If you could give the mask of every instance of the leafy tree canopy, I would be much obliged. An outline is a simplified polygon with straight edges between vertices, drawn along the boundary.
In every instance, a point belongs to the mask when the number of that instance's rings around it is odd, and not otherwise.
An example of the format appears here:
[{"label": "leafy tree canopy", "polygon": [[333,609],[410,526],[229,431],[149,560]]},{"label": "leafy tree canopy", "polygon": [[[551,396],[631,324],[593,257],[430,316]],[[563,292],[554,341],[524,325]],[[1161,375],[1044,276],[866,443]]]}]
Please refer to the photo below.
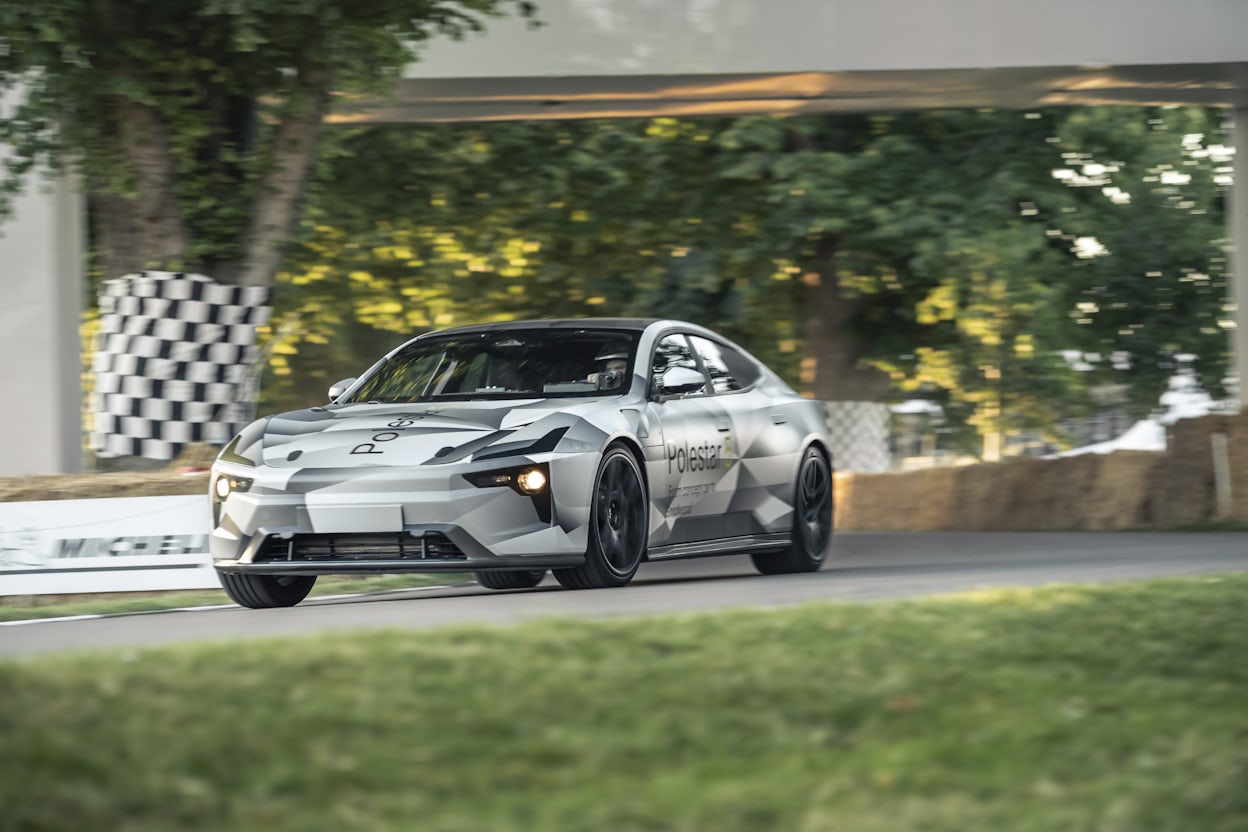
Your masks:
[{"label": "leafy tree canopy", "polygon": [[1066,278],[1060,283],[1062,308],[1070,325],[1064,331],[1065,348],[1079,350],[1093,380],[1099,383],[1129,383],[1125,391],[1135,412],[1151,406],[1181,362],[1194,368],[1211,394],[1226,395],[1228,332],[1235,318],[1230,309],[1226,198],[1232,175],[1227,118],[1217,111],[1182,108],[1125,110],[1095,108],[1070,111],[1057,145],[1063,160],[1053,173],[1075,200],[1045,217],[1046,231],[1064,242],[1073,255]]},{"label": "leafy tree canopy", "polygon": [[[1091,385],[1131,381],[1137,412],[1156,402],[1177,349],[1199,350],[1211,369],[1225,366],[1225,340],[1201,331],[1221,315],[1221,172],[1218,117],[1203,111],[1130,109],[1084,111],[968,112],[788,119],[653,120],[380,128],[343,133],[323,163],[284,288],[284,307],[306,309],[307,342],[282,347],[327,362],[353,317],[393,334],[358,345],[357,370],[383,347],[417,331],[471,321],[547,315],[634,314],[689,318],[728,332],[806,389],[814,389],[799,360],[822,330],[808,326],[821,291],[833,286],[853,350],[838,363],[816,351],[831,376],[865,364],[883,372],[892,395],[940,399],[955,422],[983,433],[1022,429],[1047,430],[1084,408]],[[1112,316],[1087,311],[1088,298],[1123,294]],[[1174,275],[1163,294],[1148,292],[1146,271]],[[1063,354],[1072,351],[1102,358],[1080,372]],[[1182,187],[1160,173],[1168,163],[1192,175]],[[1116,195],[1105,176],[1136,195],[1129,204]],[[315,380],[316,396],[337,369]],[[1087,257],[1093,237],[1107,250]],[[292,380],[282,375],[273,396]]]},{"label": "leafy tree canopy", "polygon": [[[282,243],[294,224],[331,92],[341,100],[358,93],[382,94],[431,36],[459,38],[482,28],[484,19],[510,9],[529,16],[531,4],[509,0],[49,0],[39,3],[0,1],[0,92],[16,91],[0,124],[0,143],[11,146],[2,195],[11,198],[33,166],[74,163],[81,168],[93,198],[99,266],[107,278],[144,266],[204,270],[219,277],[267,286],[281,264]],[[11,200],[2,198],[0,218]]]}]

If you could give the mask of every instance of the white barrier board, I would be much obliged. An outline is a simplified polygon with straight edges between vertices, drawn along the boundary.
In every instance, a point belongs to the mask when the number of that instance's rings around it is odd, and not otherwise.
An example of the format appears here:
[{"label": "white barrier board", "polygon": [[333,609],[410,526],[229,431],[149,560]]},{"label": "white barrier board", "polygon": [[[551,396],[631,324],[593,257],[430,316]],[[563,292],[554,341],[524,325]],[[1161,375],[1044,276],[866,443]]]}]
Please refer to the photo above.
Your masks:
[{"label": "white barrier board", "polygon": [[208,495],[173,496],[0,503],[0,596],[208,588],[219,587],[208,551],[208,537],[211,521]]}]

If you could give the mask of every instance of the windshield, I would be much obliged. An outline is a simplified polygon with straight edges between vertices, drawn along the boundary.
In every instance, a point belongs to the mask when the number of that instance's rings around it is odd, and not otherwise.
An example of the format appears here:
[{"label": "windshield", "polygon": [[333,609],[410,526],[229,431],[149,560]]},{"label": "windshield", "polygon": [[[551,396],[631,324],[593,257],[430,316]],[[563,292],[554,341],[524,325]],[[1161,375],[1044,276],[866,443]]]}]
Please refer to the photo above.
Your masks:
[{"label": "windshield", "polygon": [[627,391],[639,333],[619,330],[518,329],[425,338],[411,343],[369,374],[346,401],[391,403],[488,398],[555,398],[621,394]]}]

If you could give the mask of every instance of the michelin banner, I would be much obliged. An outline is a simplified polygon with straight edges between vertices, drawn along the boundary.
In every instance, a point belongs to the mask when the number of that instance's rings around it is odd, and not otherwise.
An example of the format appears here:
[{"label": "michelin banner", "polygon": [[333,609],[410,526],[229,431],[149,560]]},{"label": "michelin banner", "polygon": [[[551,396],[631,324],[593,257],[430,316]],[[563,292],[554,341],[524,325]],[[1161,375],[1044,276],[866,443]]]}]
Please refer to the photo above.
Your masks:
[{"label": "michelin banner", "polygon": [[0,596],[211,588],[219,587],[208,552],[209,506],[207,495],[0,503]]}]

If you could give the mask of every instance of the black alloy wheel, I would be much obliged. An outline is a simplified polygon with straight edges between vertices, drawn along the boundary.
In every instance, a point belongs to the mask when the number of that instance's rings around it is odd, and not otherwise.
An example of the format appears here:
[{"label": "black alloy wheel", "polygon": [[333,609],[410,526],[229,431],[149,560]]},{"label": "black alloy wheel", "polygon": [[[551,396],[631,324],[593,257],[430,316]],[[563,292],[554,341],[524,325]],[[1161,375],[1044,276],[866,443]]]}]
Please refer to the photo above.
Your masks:
[{"label": "black alloy wheel", "polygon": [[804,455],[794,487],[794,519],[791,546],[778,552],[751,554],[755,569],[764,574],[779,574],[817,571],[825,560],[833,529],[833,486],[830,466],[821,450],[811,446]]},{"label": "black alloy wheel", "polygon": [[637,461],[627,449],[617,445],[607,449],[598,468],[591,507],[590,538],[585,562],[582,566],[554,570],[554,575],[562,586],[575,589],[619,587],[629,583],[645,556],[648,544],[648,498]]},{"label": "black alloy wheel", "polygon": [[473,573],[476,580],[483,587],[496,590],[533,588],[543,580],[547,570],[541,570],[493,571],[478,571]]},{"label": "black alloy wheel", "polygon": [[286,575],[258,575],[218,572],[218,577],[227,595],[240,606],[255,609],[286,607],[295,606],[308,595],[316,581],[316,576]]}]

